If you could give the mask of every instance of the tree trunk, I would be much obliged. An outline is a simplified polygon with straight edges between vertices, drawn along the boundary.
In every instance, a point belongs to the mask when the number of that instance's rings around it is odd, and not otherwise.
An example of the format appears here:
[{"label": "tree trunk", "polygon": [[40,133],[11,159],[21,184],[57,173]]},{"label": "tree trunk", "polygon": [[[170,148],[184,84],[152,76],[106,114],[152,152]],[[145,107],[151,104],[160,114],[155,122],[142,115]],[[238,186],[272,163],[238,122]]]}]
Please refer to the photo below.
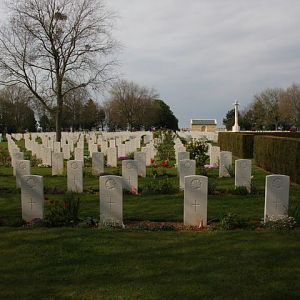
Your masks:
[{"label": "tree trunk", "polygon": [[59,142],[61,141],[62,125],[62,116],[63,104],[62,106],[63,101],[62,101],[61,97],[58,97],[57,102],[56,119],[56,141]]}]

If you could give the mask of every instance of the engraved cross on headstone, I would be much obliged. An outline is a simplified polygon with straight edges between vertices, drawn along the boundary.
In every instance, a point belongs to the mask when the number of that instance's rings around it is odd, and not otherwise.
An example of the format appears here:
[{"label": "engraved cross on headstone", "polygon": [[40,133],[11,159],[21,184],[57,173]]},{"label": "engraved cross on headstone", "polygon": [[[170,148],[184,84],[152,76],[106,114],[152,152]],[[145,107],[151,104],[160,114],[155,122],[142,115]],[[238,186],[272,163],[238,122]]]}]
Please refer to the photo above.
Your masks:
[{"label": "engraved cross on headstone", "polygon": [[106,202],[109,204],[110,210],[110,214],[111,212],[113,203],[114,204],[116,204],[116,202],[113,202],[111,198],[111,196],[109,196],[109,201]]},{"label": "engraved cross on headstone", "polygon": [[74,187],[76,191],[78,191],[77,187],[76,178],[74,175],[73,179]]},{"label": "engraved cross on headstone", "polygon": [[28,203],[29,203],[31,207],[31,211],[34,203],[35,204],[37,203],[33,201],[31,197],[30,200]]},{"label": "engraved cross on headstone", "polygon": [[278,198],[275,198],[273,202],[272,200],[272,204],[275,204],[275,208],[277,214],[278,212],[278,208],[281,204],[281,203]]},{"label": "engraved cross on headstone", "polygon": [[195,213],[197,210],[197,206],[201,206],[201,204],[197,203],[197,201],[196,199],[194,204],[191,205],[195,207]]}]

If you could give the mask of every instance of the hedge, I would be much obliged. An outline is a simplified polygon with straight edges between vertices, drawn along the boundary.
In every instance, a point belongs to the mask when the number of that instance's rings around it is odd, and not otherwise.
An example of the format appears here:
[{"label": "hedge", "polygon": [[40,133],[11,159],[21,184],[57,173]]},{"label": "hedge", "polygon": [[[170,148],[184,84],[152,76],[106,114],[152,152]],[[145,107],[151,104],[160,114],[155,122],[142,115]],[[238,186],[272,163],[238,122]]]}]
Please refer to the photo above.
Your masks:
[{"label": "hedge", "polygon": [[218,142],[220,147],[222,151],[230,151],[236,156],[240,158],[253,158],[253,153],[254,135],[252,134],[239,133],[227,132],[220,132],[218,136]]},{"label": "hedge", "polygon": [[290,175],[291,181],[295,182],[300,183],[300,139],[285,138],[279,137],[263,136],[255,136],[254,141],[254,158],[257,165],[268,171],[277,174]]}]

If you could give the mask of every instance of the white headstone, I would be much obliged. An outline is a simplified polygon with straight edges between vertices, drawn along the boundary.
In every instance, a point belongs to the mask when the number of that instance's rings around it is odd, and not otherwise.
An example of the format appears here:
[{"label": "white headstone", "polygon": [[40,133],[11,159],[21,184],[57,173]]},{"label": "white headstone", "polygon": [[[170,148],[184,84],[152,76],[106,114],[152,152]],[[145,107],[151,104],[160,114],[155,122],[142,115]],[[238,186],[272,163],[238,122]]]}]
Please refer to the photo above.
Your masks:
[{"label": "white headstone", "polygon": [[186,176],[195,175],[196,171],[196,162],[195,160],[191,160],[185,159],[187,160],[183,160],[179,161],[178,170],[179,175],[180,179],[180,189],[184,190],[184,179]]},{"label": "white headstone", "polygon": [[123,191],[122,178],[118,176],[101,176],[100,179],[100,222],[103,224],[110,224],[123,225]]},{"label": "white headstone", "polygon": [[82,161],[83,166],[84,164],[84,149],[82,148],[75,148],[74,155],[75,160]]},{"label": "white headstone", "polygon": [[63,153],[61,152],[53,152],[52,155],[52,176],[59,176],[63,175],[64,167],[64,160]]},{"label": "white headstone", "polygon": [[214,165],[217,166],[219,165],[220,153],[220,147],[216,146],[212,146],[210,150],[210,165]]},{"label": "white headstone", "polygon": [[179,162],[180,161],[184,159],[190,159],[190,152],[178,152],[176,157],[177,165]]},{"label": "white headstone", "polygon": [[124,184],[124,188],[127,190],[131,191],[132,193],[137,194],[138,192],[138,165],[137,161],[133,160],[123,160],[122,163],[122,176]]},{"label": "white headstone", "polygon": [[228,151],[221,151],[220,154],[219,171],[219,177],[230,177],[230,173],[229,172],[230,168],[232,168],[232,153]]},{"label": "white headstone", "polygon": [[21,188],[21,186],[22,176],[27,175],[31,175],[31,170],[30,161],[28,160],[18,160],[15,162],[16,174],[16,186],[17,188]]},{"label": "white headstone", "polygon": [[24,153],[22,152],[15,152],[11,153],[11,161],[13,169],[13,175],[16,176],[16,172],[15,163],[17,160],[24,160]]},{"label": "white headstone", "polygon": [[270,175],[266,177],[265,198],[264,221],[265,223],[269,220],[274,220],[289,216],[288,215],[289,199],[289,195],[290,177],[285,175]]},{"label": "white headstone", "polygon": [[92,174],[96,176],[100,176],[101,173],[104,173],[104,154],[100,152],[95,152],[93,153],[92,154]]},{"label": "white headstone", "polygon": [[137,161],[138,167],[138,175],[142,177],[146,177],[146,153],[144,152],[135,152],[134,155],[134,160]]},{"label": "white headstone", "polygon": [[71,160],[67,162],[67,181],[68,191],[71,192],[82,193],[83,191],[83,178],[82,167],[82,163],[81,161]]},{"label": "white headstone", "polygon": [[108,148],[107,151],[107,166],[113,167],[117,167],[117,149],[115,148]]},{"label": "white headstone", "polygon": [[34,175],[24,175],[21,181],[21,191],[22,213],[22,217],[27,223],[35,219],[43,219],[44,213],[44,200],[43,181],[43,177]]},{"label": "white headstone", "polygon": [[205,227],[207,226],[207,208],[208,186],[208,178],[204,176],[195,175],[193,176],[185,176],[184,201],[184,224],[187,225]]},{"label": "white headstone", "polygon": [[243,187],[247,188],[248,192],[252,191],[251,190],[251,177],[252,161],[249,159],[240,159],[235,161],[235,187]]}]

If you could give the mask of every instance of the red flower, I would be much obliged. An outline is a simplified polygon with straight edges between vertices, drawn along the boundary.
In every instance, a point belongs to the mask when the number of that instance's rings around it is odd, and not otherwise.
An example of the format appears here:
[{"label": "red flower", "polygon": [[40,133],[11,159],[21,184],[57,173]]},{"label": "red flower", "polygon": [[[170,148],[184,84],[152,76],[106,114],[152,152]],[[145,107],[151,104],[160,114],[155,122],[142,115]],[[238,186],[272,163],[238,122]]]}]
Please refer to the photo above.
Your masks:
[{"label": "red flower", "polygon": [[70,208],[70,206],[66,201],[64,204],[64,208],[66,209]]},{"label": "red flower", "polygon": [[155,160],[153,159],[151,159],[151,164],[154,164],[155,162]]}]

